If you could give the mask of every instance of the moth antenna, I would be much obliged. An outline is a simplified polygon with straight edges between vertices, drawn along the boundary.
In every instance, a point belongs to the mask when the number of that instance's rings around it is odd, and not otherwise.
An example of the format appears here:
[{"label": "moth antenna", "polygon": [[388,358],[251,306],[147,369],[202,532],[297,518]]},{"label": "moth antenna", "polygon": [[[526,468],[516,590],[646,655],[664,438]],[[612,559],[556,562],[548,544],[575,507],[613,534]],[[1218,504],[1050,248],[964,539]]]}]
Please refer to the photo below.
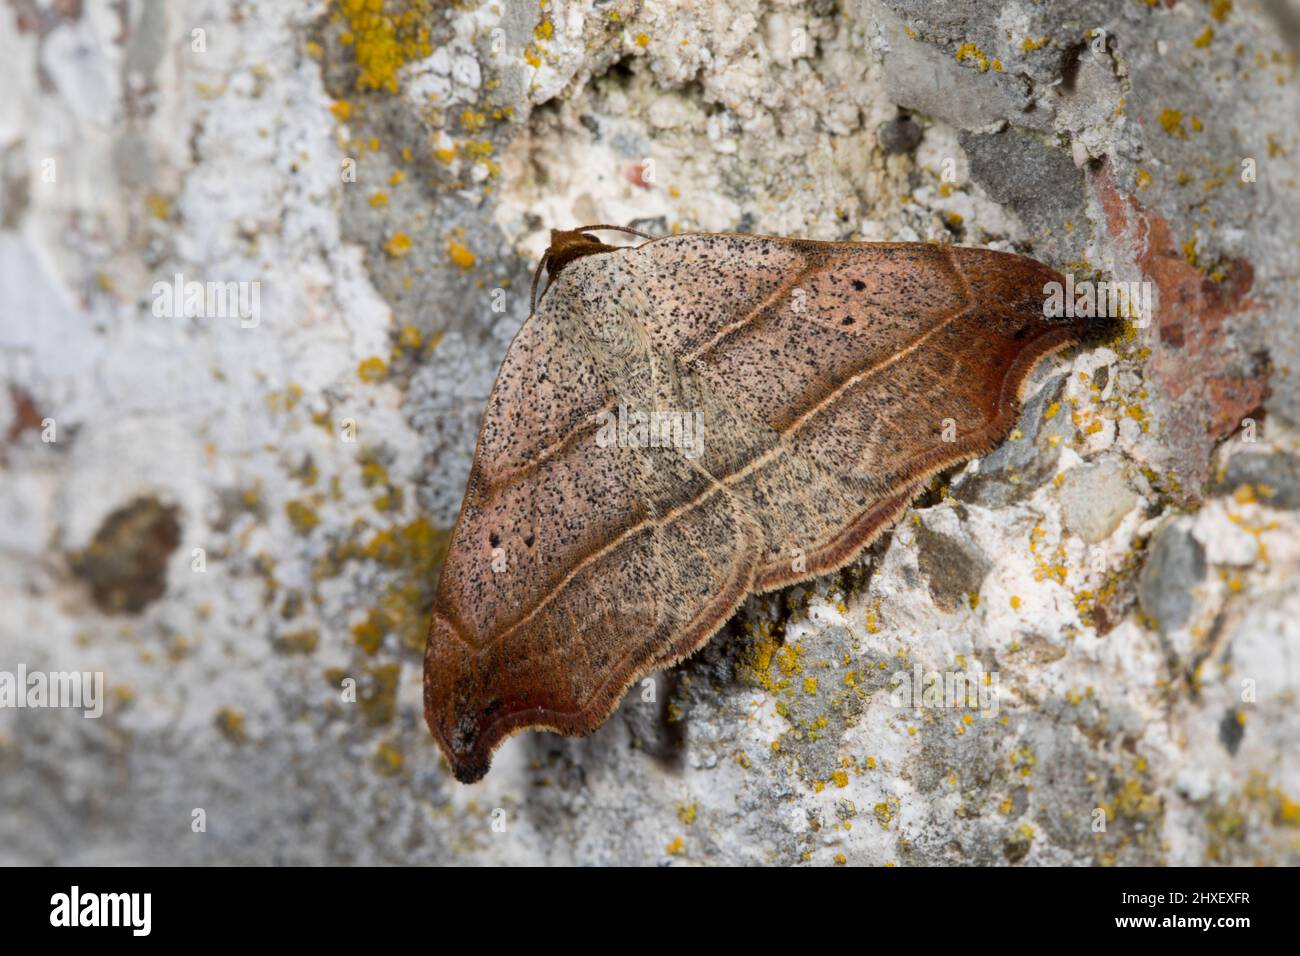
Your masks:
[{"label": "moth antenna", "polygon": [[530,293],[530,315],[536,312],[537,296],[537,288],[541,273],[548,261],[549,256],[544,254],[540,259],[533,275]]},{"label": "moth antenna", "polygon": [[640,237],[649,240],[656,238],[656,237],[641,231],[627,227],[609,224],[598,224],[578,227],[576,231],[581,232],[592,230],[609,230],[618,231]]}]

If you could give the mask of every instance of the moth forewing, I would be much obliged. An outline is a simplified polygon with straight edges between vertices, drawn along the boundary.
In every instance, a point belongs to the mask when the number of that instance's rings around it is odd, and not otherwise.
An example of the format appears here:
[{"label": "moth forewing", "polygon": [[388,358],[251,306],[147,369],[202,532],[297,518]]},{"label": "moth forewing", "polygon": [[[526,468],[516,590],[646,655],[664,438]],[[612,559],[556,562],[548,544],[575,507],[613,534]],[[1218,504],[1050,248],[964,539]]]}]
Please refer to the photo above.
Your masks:
[{"label": "moth forewing", "polygon": [[935,472],[988,451],[1011,430],[1024,381],[1040,358],[1081,338],[1088,320],[1046,316],[1042,288],[1062,276],[1037,261],[1004,253],[921,244],[832,243],[732,234],[678,235],[621,248],[602,244],[588,228],[557,232],[543,261],[550,282],[508,351],[485,412],[471,482],[439,582],[425,658],[425,718],[458,780],[475,780],[487,772],[492,753],[508,735],[530,728],[580,735],[601,726],[630,684],[702,647],[749,594],[815,577],[846,564],[894,522]]}]

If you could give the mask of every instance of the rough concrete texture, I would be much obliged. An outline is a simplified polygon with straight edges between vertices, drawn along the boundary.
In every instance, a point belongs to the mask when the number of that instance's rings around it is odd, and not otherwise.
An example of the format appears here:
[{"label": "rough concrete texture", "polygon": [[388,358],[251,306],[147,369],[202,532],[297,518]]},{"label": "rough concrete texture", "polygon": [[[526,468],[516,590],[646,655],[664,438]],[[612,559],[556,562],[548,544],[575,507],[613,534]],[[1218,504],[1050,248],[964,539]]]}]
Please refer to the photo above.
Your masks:
[{"label": "rough concrete texture", "polygon": [[[1300,862],[1300,336],[1297,332],[1297,161],[1294,4],[1222,0],[814,0],[657,0],[84,3],[14,0],[0,8],[0,510],[0,669],[103,671],[108,703],[97,721],[70,709],[0,710],[0,862],[317,863],[1243,864]],[[420,715],[421,641],[442,551],[464,487],[483,404],[508,341],[528,313],[527,280],[550,229],[591,222],[838,239],[948,241],[1024,252],[1083,279],[1150,282],[1155,314],[1110,342],[1057,355],[1040,370],[1019,427],[996,453],[940,478],[897,527],[843,574],[751,601],[700,655],[630,692],[620,712],[590,739],[525,734],[507,743],[486,781],[462,787],[444,769]],[[256,323],[227,308],[184,317],[156,306],[177,273],[186,281],[260,283]],[[976,675],[944,708],[906,693],[917,670]]]}]

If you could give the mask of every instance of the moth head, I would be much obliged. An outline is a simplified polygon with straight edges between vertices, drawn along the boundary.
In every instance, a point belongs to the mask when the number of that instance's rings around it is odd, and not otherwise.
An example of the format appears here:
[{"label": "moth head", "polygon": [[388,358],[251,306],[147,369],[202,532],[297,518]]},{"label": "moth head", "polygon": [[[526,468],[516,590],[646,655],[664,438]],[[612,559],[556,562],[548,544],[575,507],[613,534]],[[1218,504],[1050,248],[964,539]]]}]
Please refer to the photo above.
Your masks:
[{"label": "moth head", "polygon": [[532,289],[532,304],[535,312],[537,298],[536,289],[543,268],[545,268],[548,280],[547,287],[555,280],[563,269],[576,260],[591,254],[616,251],[619,247],[604,243],[585,230],[610,229],[649,239],[653,237],[637,230],[622,226],[600,225],[570,230],[552,229],[550,243],[543,255],[534,274]]},{"label": "moth head", "polygon": [[618,247],[600,242],[594,235],[577,230],[565,230],[551,229],[551,242],[543,257],[546,268],[548,280],[553,281],[565,267],[577,259],[590,254],[615,251]]}]

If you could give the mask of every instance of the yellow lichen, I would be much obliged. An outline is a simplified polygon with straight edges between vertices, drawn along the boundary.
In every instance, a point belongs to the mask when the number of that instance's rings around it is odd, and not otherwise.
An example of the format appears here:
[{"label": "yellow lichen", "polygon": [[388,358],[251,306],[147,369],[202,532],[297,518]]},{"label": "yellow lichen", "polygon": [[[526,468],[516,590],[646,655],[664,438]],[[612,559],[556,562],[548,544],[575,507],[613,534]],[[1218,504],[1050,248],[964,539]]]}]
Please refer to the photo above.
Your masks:
[{"label": "yellow lichen", "polygon": [[447,244],[447,252],[450,259],[455,265],[464,270],[468,270],[472,268],[476,260],[474,253],[462,244],[450,239]]},{"label": "yellow lichen", "polygon": [[313,653],[317,650],[320,640],[320,635],[318,629],[308,628],[281,634],[275,641],[275,649],[281,654],[308,654]]},{"label": "yellow lichen", "polygon": [[[396,712],[396,699],[400,673],[400,665],[396,663],[387,663],[373,666],[367,669],[369,678],[358,697],[358,704],[367,723],[373,726],[380,726],[391,722]],[[336,672],[330,676],[339,677]],[[330,682],[337,684],[337,679]]]},{"label": "yellow lichen", "polygon": [[375,759],[375,768],[381,775],[392,776],[400,773],[403,766],[404,759],[401,751],[389,741],[381,741],[376,748]]},{"label": "yellow lichen", "polygon": [[1186,132],[1182,125],[1183,114],[1179,110],[1171,109],[1164,109],[1159,115],[1159,123],[1167,134],[1181,138],[1186,138]]},{"label": "yellow lichen", "polygon": [[1291,799],[1279,790],[1277,794],[1277,817],[1279,822],[1288,826],[1300,827],[1300,803]]},{"label": "yellow lichen", "polygon": [[422,335],[420,329],[413,325],[407,322],[401,329],[398,336],[398,343],[400,347],[413,350],[419,348],[422,343]]},{"label": "yellow lichen", "polygon": [[392,235],[392,236],[384,246],[385,251],[390,257],[399,258],[405,256],[410,250],[412,244],[408,235],[405,232],[399,231]]},{"label": "yellow lichen", "polygon": [[[402,646],[414,650],[423,646],[428,603],[445,553],[449,536],[445,530],[435,528],[423,517],[404,524],[397,524],[374,533],[363,543],[353,540],[338,543],[325,555],[318,559],[313,570],[313,579],[319,581],[338,574],[346,560],[371,560],[395,573],[382,579],[378,599],[352,629],[353,640],[368,653],[374,653],[390,633],[396,634]],[[396,501],[400,500],[401,488],[391,488],[390,493]]]},{"label": "yellow lichen", "polygon": [[381,648],[386,633],[392,628],[394,622],[385,611],[377,609],[371,609],[363,620],[352,627],[352,633],[354,641],[365,653],[373,655]]},{"label": "yellow lichen", "polygon": [[487,122],[487,118],[485,114],[470,110],[466,110],[461,113],[460,117],[461,125],[465,132],[471,135],[475,134],[483,130]]},{"label": "yellow lichen", "polygon": [[237,744],[246,743],[248,738],[246,727],[245,715],[236,709],[228,707],[223,707],[217,713],[215,721],[219,731],[230,741]]},{"label": "yellow lichen", "polygon": [[301,535],[309,534],[320,522],[319,516],[313,508],[301,500],[289,500],[285,506],[286,514],[295,531]]},{"label": "yellow lichen", "polygon": [[990,65],[988,58],[976,44],[967,42],[961,45],[956,52],[956,59],[958,63],[964,63],[968,60],[973,60],[977,65],[980,72],[987,72]]},{"label": "yellow lichen", "polygon": [[151,215],[158,220],[164,221],[168,219],[170,214],[170,205],[166,198],[156,193],[150,193],[146,198],[146,205]]},{"label": "yellow lichen", "polygon": [[387,373],[387,365],[383,359],[377,356],[372,356],[361,361],[357,368],[357,375],[364,383],[373,384],[382,381]]},{"label": "yellow lichen", "polygon": [[348,28],[339,38],[343,45],[352,47],[359,72],[355,85],[362,90],[383,90],[394,94],[398,91],[397,72],[407,61],[432,55],[432,49],[427,21],[427,4],[418,2],[392,3],[385,4],[383,0],[339,0],[339,7]]}]

